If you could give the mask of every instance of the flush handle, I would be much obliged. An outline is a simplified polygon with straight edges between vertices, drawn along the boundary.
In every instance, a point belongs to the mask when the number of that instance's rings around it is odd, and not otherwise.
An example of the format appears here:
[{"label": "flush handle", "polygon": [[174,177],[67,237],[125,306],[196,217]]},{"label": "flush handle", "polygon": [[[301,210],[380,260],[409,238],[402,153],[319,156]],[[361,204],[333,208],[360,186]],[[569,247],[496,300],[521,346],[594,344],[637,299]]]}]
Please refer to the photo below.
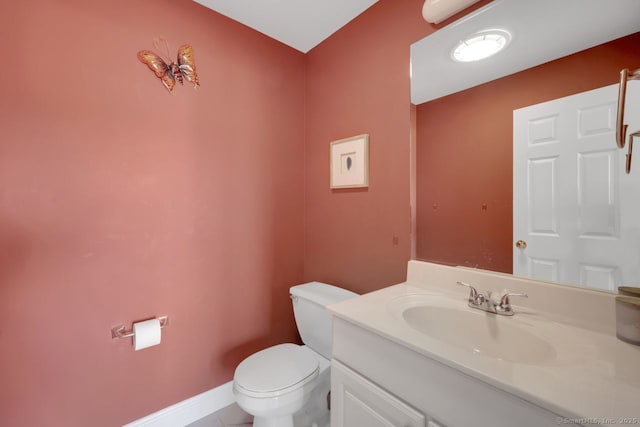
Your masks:
[{"label": "flush handle", "polygon": [[527,245],[526,241],[522,240],[518,240],[515,245],[517,248],[522,249],[526,249]]}]

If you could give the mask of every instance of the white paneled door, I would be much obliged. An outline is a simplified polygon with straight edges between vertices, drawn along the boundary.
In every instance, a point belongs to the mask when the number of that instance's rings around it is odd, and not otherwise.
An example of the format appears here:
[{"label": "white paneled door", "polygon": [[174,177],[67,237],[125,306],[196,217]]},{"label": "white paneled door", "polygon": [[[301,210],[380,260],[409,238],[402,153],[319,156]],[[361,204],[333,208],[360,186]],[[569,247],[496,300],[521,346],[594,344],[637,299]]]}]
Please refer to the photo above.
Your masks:
[{"label": "white paneled door", "polygon": [[[568,283],[607,290],[615,290],[618,285],[640,285],[640,153],[638,153],[630,174],[625,173],[625,150],[617,148],[615,140],[616,110],[618,84],[515,110],[513,117],[514,139],[514,171],[513,266],[515,275]],[[640,84],[628,85],[625,120],[632,132],[640,129]]]}]

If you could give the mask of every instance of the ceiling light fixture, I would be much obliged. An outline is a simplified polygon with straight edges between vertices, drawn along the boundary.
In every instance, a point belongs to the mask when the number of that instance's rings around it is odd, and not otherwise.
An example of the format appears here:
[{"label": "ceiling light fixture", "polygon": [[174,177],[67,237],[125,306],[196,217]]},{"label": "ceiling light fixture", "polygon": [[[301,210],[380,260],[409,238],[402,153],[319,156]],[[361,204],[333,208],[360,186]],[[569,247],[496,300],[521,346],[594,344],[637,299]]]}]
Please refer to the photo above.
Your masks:
[{"label": "ceiling light fixture", "polygon": [[423,18],[428,22],[436,24],[441,22],[466,8],[479,1],[480,0],[425,0],[422,10]]},{"label": "ceiling light fixture", "polygon": [[509,32],[501,29],[490,29],[475,33],[459,43],[451,52],[451,56],[455,61],[462,62],[469,62],[476,61],[487,58],[496,54],[506,48],[510,42],[512,37]]}]

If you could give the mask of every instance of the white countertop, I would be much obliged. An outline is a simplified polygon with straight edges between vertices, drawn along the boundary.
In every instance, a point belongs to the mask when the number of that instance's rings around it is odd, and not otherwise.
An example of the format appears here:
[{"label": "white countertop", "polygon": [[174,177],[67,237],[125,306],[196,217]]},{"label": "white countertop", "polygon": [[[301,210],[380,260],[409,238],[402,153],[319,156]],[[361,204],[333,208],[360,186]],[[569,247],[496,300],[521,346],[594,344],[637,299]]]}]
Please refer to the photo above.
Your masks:
[{"label": "white countertop", "polygon": [[[613,334],[577,326],[572,322],[559,322],[558,316],[538,311],[530,307],[514,305],[516,312],[515,316],[498,316],[498,322],[509,322],[551,344],[556,356],[543,362],[522,363],[495,358],[435,339],[411,327],[403,318],[401,312],[403,301],[415,301],[417,297],[430,304],[457,309],[478,311],[467,306],[465,288],[421,282],[406,282],[330,306],[329,310],[337,316],[433,359],[459,370],[566,418],[591,418],[602,420],[601,424],[618,425],[623,424],[621,418],[636,418],[625,424],[640,424],[640,347],[620,341]],[[612,309],[611,304],[605,304],[602,309]],[[464,279],[469,280],[469,274],[464,272]],[[536,289],[540,289],[540,282],[535,282]],[[450,268],[453,275],[458,269]]]}]

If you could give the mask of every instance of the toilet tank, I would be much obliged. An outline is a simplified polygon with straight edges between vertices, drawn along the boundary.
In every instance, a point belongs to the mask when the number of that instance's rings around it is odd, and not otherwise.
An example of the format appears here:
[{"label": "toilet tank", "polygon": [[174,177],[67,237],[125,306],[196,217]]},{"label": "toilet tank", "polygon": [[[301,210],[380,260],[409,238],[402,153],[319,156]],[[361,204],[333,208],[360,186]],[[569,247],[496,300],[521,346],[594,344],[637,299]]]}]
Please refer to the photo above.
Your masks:
[{"label": "toilet tank", "polygon": [[310,348],[330,360],[332,351],[332,317],[330,312],[326,310],[326,306],[358,296],[356,293],[334,286],[318,282],[312,282],[291,287],[290,291],[297,328],[304,343]]}]

